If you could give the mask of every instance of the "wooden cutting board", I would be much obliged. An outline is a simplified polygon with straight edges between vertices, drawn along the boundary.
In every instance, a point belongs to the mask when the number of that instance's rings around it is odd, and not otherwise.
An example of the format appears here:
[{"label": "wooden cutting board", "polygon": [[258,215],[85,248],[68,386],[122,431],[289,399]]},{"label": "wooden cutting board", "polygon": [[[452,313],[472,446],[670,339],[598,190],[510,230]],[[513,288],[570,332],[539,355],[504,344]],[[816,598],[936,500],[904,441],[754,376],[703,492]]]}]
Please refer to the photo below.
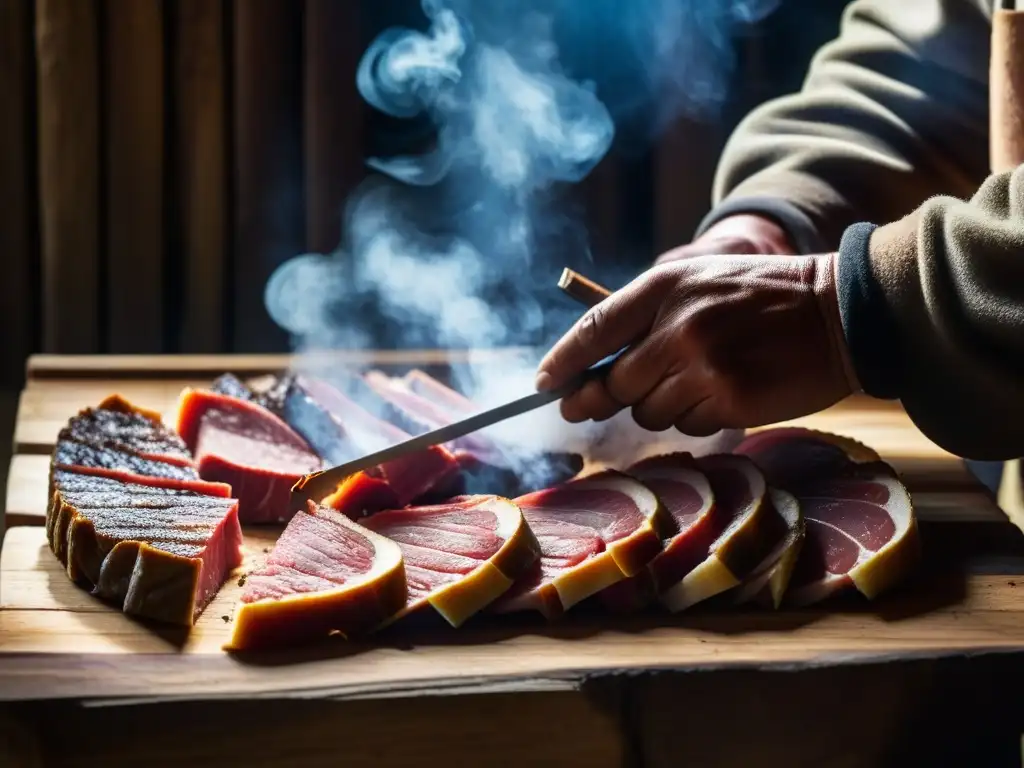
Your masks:
[{"label": "wooden cutting board", "polygon": [[[0,556],[0,701],[45,698],[216,697],[270,694],[345,697],[430,691],[572,689],[593,678],[629,670],[788,665],[813,666],[858,661],[1024,649],[1024,538],[957,460],[921,436],[898,407],[855,398],[799,423],[853,437],[873,447],[903,473],[922,524],[927,565],[914,581],[870,606],[855,600],[799,612],[701,608],[680,616],[649,615],[627,619],[578,615],[551,627],[532,617],[473,622],[460,630],[419,629],[382,639],[373,647],[338,643],[272,657],[240,658],[221,652],[241,588],[233,577],[189,634],[145,626],[104,605],[70,583],[47,548],[43,529],[48,446],[68,416],[115,390],[145,406],[167,409],[184,382],[203,383],[224,369],[249,374],[269,371],[286,361],[212,357],[198,361],[110,360],[108,378],[97,359],[70,360],[62,373],[59,357],[33,361],[19,416],[19,452],[14,458],[7,495],[9,515],[22,524],[8,529]],[[246,532],[249,568],[274,541],[274,531]],[[415,365],[439,362],[436,355],[368,361],[372,364]]]}]

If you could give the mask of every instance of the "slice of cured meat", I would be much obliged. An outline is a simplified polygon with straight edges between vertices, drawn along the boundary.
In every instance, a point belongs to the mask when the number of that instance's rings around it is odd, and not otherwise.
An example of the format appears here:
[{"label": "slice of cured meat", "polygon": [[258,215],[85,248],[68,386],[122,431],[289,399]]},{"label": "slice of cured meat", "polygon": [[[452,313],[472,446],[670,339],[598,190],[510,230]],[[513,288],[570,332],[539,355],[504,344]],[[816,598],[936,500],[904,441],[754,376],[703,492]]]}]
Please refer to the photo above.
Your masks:
[{"label": "slice of cured meat", "polygon": [[178,432],[195,455],[201,477],[206,480],[228,483],[239,500],[239,515],[243,523],[261,523],[280,522],[288,519],[291,488],[302,475],[321,469],[322,463],[305,441],[277,416],[256,403],[212,392],[187,388],[181,393],[177,422]]},{"label": "slice of cured meat", "polygon": [[786,527],[786,534],[771,552],[737,590],[735,596],[735,603],[755,601],[763,605],[777,608],[781,605],[805,538],[806,526],[798,500],[792,494],[769,486],[766,502],[770,504],[773,514],[777,514]]},{"label": "slice of cured meat", "polygon": [[601,592],[600,597],[606,606],[617,611],[637,610],[654,601],[662,590],[677,583],[708,557],[711,547],[728,522],[727,516],[722,514],[722,507],[716,503],[709,481],[689,453],[675,453],[650,457],[631,466],[624,472],[640,481],[658,496],[672,520],[671,534],[665,539],[663,550],[656,555],[648,566],[635,575],[614,584]]},{"label": "slice of cured meat", "polygon": [[671,520],[655,494],[643,484],[624,474],[609,470],[515,499],[540,545],[541,560],[496,603],[493,610],[504,613],[525,610],[537,610],[550,619],[556,617],[576,604],[616,582],[640,572],[662,549],[661,537],[671,531]]},{"label": "slice of cured meat", "polygon": [[402,550],[408,593],[407,606],[394,616],[393,620],[430,605],[453,627],[457,627],[506,592],[539,558],[539,545],[518,507],[509,500],[494,496],[468,496],[453,499],[443,504],[381,512],[364,519],[363,525],[397,543]]},{"label": "slice of cured meat", "polygon": [[471,415],[479,410],[478,406],[470,399],[439,381],[422,370],[414,369],[406,374],[404,381],[411,391],[432,402],[446,411],[451,419],[456,420]]},{"label": "slice of cured meat", "polygon": [[199,482],[179,482],[168,487],[58,469],[52,475],[55,491],[47,515],[47,531],[51,547],[73,580],[90,588],[94,594],[121,607],[126,614],[190,627],[231,571],[242,563],[242,535],[237,514],[237,501],[228,497],[224,485]]},{"label": "slice of cured meat", "polygon": [[295,513],[262,566],[247,576],[244,590],[234,620],[232,635],[227,647],[232,650],[266,649],[313,641],[335,634],[350,637],[371,631],[405,608],[408,595],[402,551],[399,545],[332,510],[309,502],[308,508]]},{"label": "slice of cured meat", "polygon": [[764,501],[767,490],[765,478],[752,461],[746,457],[718,454],[697,459],[698,466],[708,479],[718,508],[727,524],[712,544],[706,557],[677,583],[663,588],[660,600],[670,611],[680,611],[738,585],[752,573],[785,534],[785,527]]},{"label": "slice of cured meat", "polygon": [[[399,428],[378,418],[323,380],[298,376],[290,388],[284,403],[284,417],[330,465],[340,464],[408,439],[410,435]],[[324,503],[354,518],[379,510],[402,507],[431,495],[446,497],[458,490],[459,468],[453,456],[444,447],[436,446],[357,473],[346,479]]]},{"label": "slice of cured meat", "polygon": [[784,432],[780,429],[757,434],[758,441],[746,440],[736,449],[753,458],[765,471],[771,483],[790,491],[798,499],[806,524],[806,537],[792,575],[784,602],[794,605],[809,605],[851,586],[870,599],[900,582],[919,562],[921,553],[918,529],[910,496],[889,464],[872,459],[873,452],[849,438],[805,430]]}]

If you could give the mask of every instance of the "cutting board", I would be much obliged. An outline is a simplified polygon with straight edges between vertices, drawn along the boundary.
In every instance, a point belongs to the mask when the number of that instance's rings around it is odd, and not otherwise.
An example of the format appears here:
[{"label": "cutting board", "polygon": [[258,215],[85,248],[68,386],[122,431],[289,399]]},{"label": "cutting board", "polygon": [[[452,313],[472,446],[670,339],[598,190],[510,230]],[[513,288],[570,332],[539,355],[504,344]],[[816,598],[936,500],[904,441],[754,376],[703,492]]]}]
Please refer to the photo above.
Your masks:
[{"label": "cutting board", "polygon": [[[358,697],[430,691],[572,689],[596,677],[628,671],[786,665],[815,666],[848,662],[1024,649],[1024,538],[961,464],[921,435],[897,406],[855,398],[797,423],[854,437],[876,449],[903,474],[921,521],[927,563],[914,579],[872,605],[853,598],[802,611],[769,611],[710,606],[672,617],[653,612],[628,619],[580,613],[550,626],[534,616],[473,621],[459,631],[423,626],[381,637],[370,646],[335,642],[285,654],[243,658],[222,652],[241,588],[232,577],[190,634],[144,625],[99,602],[69,582],[47,547],[43,530],[48,447],[69,415],[115,390],[144,406],[167,410],[184,382],[205,383],[225,369],[247,374],[266,373],[288,361],[215,357],[185,360],[115,358],[104,369],[95,358],[62,362],[60,357],[33,361],[19,414],[18,445],[8,488],[9,515],[22,524],[8,528],[0,557],[0,700],[55,698],[209,697],[267,695]],[[246,530],[247,561],[240,573],[259,561],[274,541],[276,530]],[[440,360],[411,354],[401,361],[369,359],[371,364],[418,365]]]}]

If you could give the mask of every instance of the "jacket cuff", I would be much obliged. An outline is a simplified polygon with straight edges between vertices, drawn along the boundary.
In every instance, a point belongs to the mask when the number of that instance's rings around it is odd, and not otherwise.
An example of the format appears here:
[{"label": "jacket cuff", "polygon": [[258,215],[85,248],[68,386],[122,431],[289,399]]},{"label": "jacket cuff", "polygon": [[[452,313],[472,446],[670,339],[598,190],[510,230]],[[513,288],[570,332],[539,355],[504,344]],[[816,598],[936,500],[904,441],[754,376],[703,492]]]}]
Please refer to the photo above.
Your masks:
[{"label": "jacket cuff", "polygon": [[773,221],[785,231],[800,254],[822,253],[829,250],[819,236],[812,220],[801,210],[794,205],[780,198],[768,196],[749,196],[727,200],[714,208],[702,219],[695,233],[694,239],[705,233],[711,226],[728,217],[741,214],[758,215]]},{"label": "jacket cuff", "polygon": [[898,399],[900,389],[899,336],[887,304],[884,292],[872,273],[870,257],[870,238],[877,226],[869,223],[858,223],[847,228],[842,237],[837,257],[837,295],[843,330],[856,375],[866,394],[882,399]]}]

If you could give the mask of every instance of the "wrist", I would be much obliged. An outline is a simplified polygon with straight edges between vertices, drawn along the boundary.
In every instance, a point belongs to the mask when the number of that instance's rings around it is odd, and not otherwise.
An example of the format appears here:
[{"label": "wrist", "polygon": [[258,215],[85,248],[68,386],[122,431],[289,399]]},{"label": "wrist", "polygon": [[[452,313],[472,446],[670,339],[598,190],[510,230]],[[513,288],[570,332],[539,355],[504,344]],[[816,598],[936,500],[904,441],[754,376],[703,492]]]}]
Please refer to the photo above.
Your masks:
[{"label": "wrist", "polygon": [[815,263],[815,276],[813,288],[826,330],[837,376],[841,376],[850,393],[859,392],[862,388],[857,376],[852,356],[843,326],[838,287],[839,276],[838,267],[838,253],[831,253],[812,257]]},{"label": "wrist", "polygon": [[740,213],[726,217],[714,223],[694,241],[694,245],[715,242],[731,243],[734,248],[722,252],[768,255],[795,255],[797,251],[785,230],[772,219],[756,214]]}]

